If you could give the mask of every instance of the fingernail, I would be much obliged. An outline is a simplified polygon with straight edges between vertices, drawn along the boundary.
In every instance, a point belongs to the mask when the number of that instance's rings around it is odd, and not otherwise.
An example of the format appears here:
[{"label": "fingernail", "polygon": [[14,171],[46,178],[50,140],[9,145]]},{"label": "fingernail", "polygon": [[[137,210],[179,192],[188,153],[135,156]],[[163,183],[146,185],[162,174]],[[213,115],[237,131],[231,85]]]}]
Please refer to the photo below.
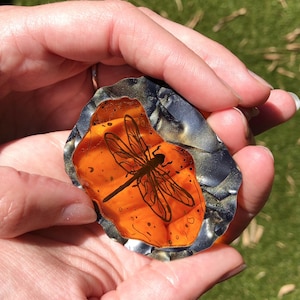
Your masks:
[{"label": "fingernail", "polygon": [[268,83],[268,82],[258,75],[250,70],[248,70],[248,71],[252,77],[262,84],[270,88],[270,89],[274,89],[272,85]]},{"label": "fingernail", "polygon": [[264,146],[258,145],[256,146],[259,147],[265,151],[272,159],[274,162],[274,158],[273,154],[270,149]]},{"label": "fingernail", "polygon": [[[241,116],[241,117],[243,124],[245,137],[250,145],[255,144],[255,140],[252,132],[249,126],[249,125],[248,121],[250,120],[250,116],[249,115],[245,115],[244,110],[241,109],[241,107],[234,107],[234,108]],[[258,111],[257,114],[259,113]]]},{"label": "fingernail", "polygon": [[300,100],[298,96],[294,93],[291,92],[287,92],[290,94],[294,101],[296,106],[296,107],[297,112],[300,108]]},{"label": "fingernail", "polygon": [[229,85],[228,86],[227,82],[221,79],[220,79],[223,83],[231,92],[238,100],[238,104],[242,105],[243,104],[243,100],[241,96]]},{"label": "fingernail", "polygon": [[95,210],[91,207],[83,204],[81,203],[75,203],[68,206],[63,209],[60,217],[60,221],[64,224],[76,224],[91,223],[96,221],[97,217]]},{"label": "fingernail", "polygon": [[245,117],[246,117],[247,121],[249,121],[254,117],[258,116],[260,112],[258,107],[244,108],[246,107],[238,106],[237,109],[238,109],[242,112]]},{"label": "fingernail", "polygon": [[246,264],[243,264],[234,269],[230,271],[221,277],[218,282],[219,283],[229,279],[230,278],[240,273],[247,268]]}]

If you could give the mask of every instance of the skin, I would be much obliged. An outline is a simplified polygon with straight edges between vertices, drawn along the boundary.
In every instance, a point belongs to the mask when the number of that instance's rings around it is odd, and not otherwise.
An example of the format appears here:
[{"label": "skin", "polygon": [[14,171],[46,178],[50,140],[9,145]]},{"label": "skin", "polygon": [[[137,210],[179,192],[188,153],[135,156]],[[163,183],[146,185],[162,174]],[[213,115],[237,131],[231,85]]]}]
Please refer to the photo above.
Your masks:
[{"label": "skin", "polygon": [[[65,173],[62,155],[64,143],[82,108],[94,92],[91,79],[91,66],[98,63],[98,86],[111,84],[122,78],[144,74],[164,80],[198,108],[210,113],[207,121],[225,143],[239,166],[243,175],[243,183],[238,196],[238,209],[235,219],[221,241],[228,243],[238,236],[263,206],[268,197],[274,176],[273,157],[267,148],[253,145],[253,135],[285,121],[295,113],[296,105],[287,91],[271,90],[269,85],[249,72],[243,63],[222,46],[189,29],[165,19],[144,8],[140,9],[121,1],[88,2],[69,2],[33,7],[0,7],[0,94],[1,108],[0,129],[1,133],[0,160],[0,241],[1,254],[0,259],[0,290],[0,298],[61,299],[67,297],[73,299],[195,299],[216,284],[243,270],[245,266],[242,257],[230,246],[220,243],[194,256],[168,263],[163,263],[131,252],[108,238],[95,222],[96,216],[90,200],[83,192],[72,186],[68,177]],[[257,117],[253,107],[258,107],[261,112]]]}]

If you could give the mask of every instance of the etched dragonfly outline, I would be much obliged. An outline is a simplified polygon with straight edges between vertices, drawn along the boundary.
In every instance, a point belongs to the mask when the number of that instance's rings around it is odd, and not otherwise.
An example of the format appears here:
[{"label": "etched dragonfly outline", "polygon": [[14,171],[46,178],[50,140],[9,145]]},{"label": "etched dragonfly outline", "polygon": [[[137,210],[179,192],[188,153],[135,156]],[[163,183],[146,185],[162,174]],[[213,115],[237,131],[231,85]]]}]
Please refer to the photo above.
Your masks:
[{"label": "etched dragonfly outline", "polygon": [[160,146],[151,153],[140,133],[137,123],[130,115],[124,115],[124,124],[128,142],[128,146],[117,134],[110,132],[105,133],[104,138],[108,148],[116,163],[127,172],[126,176],[133,175],[127,181],[104,198],[102,202],[107,202],[116,195],[135,181],[143,200],[151,209],[156,215],[166,222],[172,221],[172,212],[169,204],[166,199],[166,195],[182,203],[187,206],[192,207],[195,205],[194,199],[188,191],[178,185],[166,171],[161,169],[172,162],[164,163],[165,159],[165,155],[157,152]]}]

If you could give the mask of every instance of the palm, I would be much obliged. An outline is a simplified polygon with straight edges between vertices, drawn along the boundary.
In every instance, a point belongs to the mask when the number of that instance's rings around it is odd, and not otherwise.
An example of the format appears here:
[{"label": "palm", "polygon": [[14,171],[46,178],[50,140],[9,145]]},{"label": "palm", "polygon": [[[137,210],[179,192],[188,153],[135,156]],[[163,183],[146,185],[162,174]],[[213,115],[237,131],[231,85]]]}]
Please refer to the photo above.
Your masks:
[{"label": "palm", "polygon": [[[26,286],[31,285],[33,288],[25,294],[26,298],[39,294],[42,298],[44,284],[51,286],[52,294],[52,299],[61,299],[66,297],[66,292],[63,287],[67,284],[68,288],[68,297],[74,299],[78,299],[85,296],[98,296],[98,299],[109,290],[115,289],[118,283],[124,280],[129,274],[135,272],[135,265],[125,249],[115,243],[113,250],[108,238],[104,236],[99,226],[95,224],[94,225],[75,227],[59,227],[26,234],[14,239],[9,242],[0,240],[2,252],[1,261],[2,267],[6,268],[6,264],[14,265],[14,277],[22,278],[26,278],[26,285],[24,289],[20,285],[21,279],[17,286],[13,286],[14,281],[7,281],[8,288],[11,290],[22,290],[26,291]],[[149,260],[144,257],[140,257],[140,264],[145,264]],[[35,280],[36,277],[41,279],[37,282]],[[130,264],[132,270],[127,270]],[[46,290],[44,296],[49,295]]]},{"label": "palm", "polygon": [[[57,227],[26,234],[12,240],[0,240],[2,252],[0,263],[2,270],[9,269],[15,280],[7,280],[7,273],[3,271],[0,277],[2,292],[16,290],[24,292],[23,297],[28,298],[33,298],[37,295],[47,298],[51,292],[51,299],[62,299],[66,297],[74,299],[92,298],[113,299],[118,295],[122,295],[122,299],[133,299],[144,289],[143,299],[152,299],[161,296],[165,299],[178,298],[182,299],[195,298],[210,287],[209,280],[211,275],[206,275],[206,279],[201,279],[200,274],[210,266],[211,273],[220,266],[213,266],[221,248],[212,249],[196,259],[196,256],[166,264],[129,251],[122,246],[108,238],[97,224],[92,224],[87,226]],[[222,253],[231,256],[236,260],[240,260],[235,252],[225,248]],[[185,280],[192,270],[195,277],[190,280]]]}]

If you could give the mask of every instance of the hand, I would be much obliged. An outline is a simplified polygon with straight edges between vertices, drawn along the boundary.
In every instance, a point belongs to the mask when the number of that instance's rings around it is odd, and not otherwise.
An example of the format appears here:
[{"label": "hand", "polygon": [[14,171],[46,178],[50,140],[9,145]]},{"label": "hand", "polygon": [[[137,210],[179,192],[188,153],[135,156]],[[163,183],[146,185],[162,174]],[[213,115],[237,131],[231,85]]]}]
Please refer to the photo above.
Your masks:
[{"label": "hand", "polygon": [[1,62],[1,73],[0,89],[1,109],[6,112],[1,117],[1,141],[11,140],[29,134],[72,128],[82,107],[93,94],[90,69],[92,65],[99,63],[98,78],[99,86],[110,84],[124,77],[144,74],[164,80],[192,103],[206,111],[214,111],[236,106],[251,107],[264,105],[266,99],[283,114],[273,119],[273,123],[281,123],[293,114],[295,109],[290,105],[291,97],[286,93],[280,94],[281,103],[278,103],[278,91],[270,91],[270,87],[253,77],[239,60],[222,46],[191,30],[167,20],[145,9],[140,10],[129,4],[122,1],[91,1],[61,3],[32,7],[0,6]]},{"label": "hand", "polygon": [[[15,297],[13,290],[21,296],[60,299],[67,295],[76,298],[106,297],[128,299],[142,295],[143,299],[159,297],[170,298],[196,298],[216,283],[243,269],[242,257],[233,249],[224,245],[217,245],[197,255],[170,263],[162,263],[131,252],[107,238],[98,224],[66,226],[93,222],[96,218],[90,201],[84,193],[71,185],[64,171],[62,156],[63,146],[68,133],[56,131],[71,128],[77,120],[80,110],[93,94],[90,69],[93,64],[99,63],[98,82],[100,86],[112,83],[124,77],[146,74],[164,80],[200,109],[213,112],[207,120],[230,149],[243,174],[244,182],[239,194],[239,209],[235,220],[223,239],[229,242],[239,234],[264,204],[271,188],[274,171],[272,157],[265,148],[247,145],[252,142],[251,129],[258,132],[262,127],[258,121],[250,130],[245,115],[230,107],[238,106],[246,108],[271,106],[281,112],[273,118],[268,118],[262,129],[281,123],[292,116],[295,111],[295,105],[290,95],[283,91],[270,91],[269,86],[253,77],[242,63],[225,48],[189,29],[164,19],[145,9],[138,9],[127,3],[115,1],[99,2],[68,2],[29,8],[21,7],[0,7],[1,61],[0,68],[1,133],[2,141],[11,141],[1,146],[0,165],[7,166],[0,169],[0,215],[1,254],[0,263],[3,271],[0,276],[3,298]],[[29,136],[19,140],[13,140],[28,135],[50,131],[54,133]],[[267,112],[253,119],[263,118]],[[284,101],[285,105],[280,105],[279,100]]]}]

